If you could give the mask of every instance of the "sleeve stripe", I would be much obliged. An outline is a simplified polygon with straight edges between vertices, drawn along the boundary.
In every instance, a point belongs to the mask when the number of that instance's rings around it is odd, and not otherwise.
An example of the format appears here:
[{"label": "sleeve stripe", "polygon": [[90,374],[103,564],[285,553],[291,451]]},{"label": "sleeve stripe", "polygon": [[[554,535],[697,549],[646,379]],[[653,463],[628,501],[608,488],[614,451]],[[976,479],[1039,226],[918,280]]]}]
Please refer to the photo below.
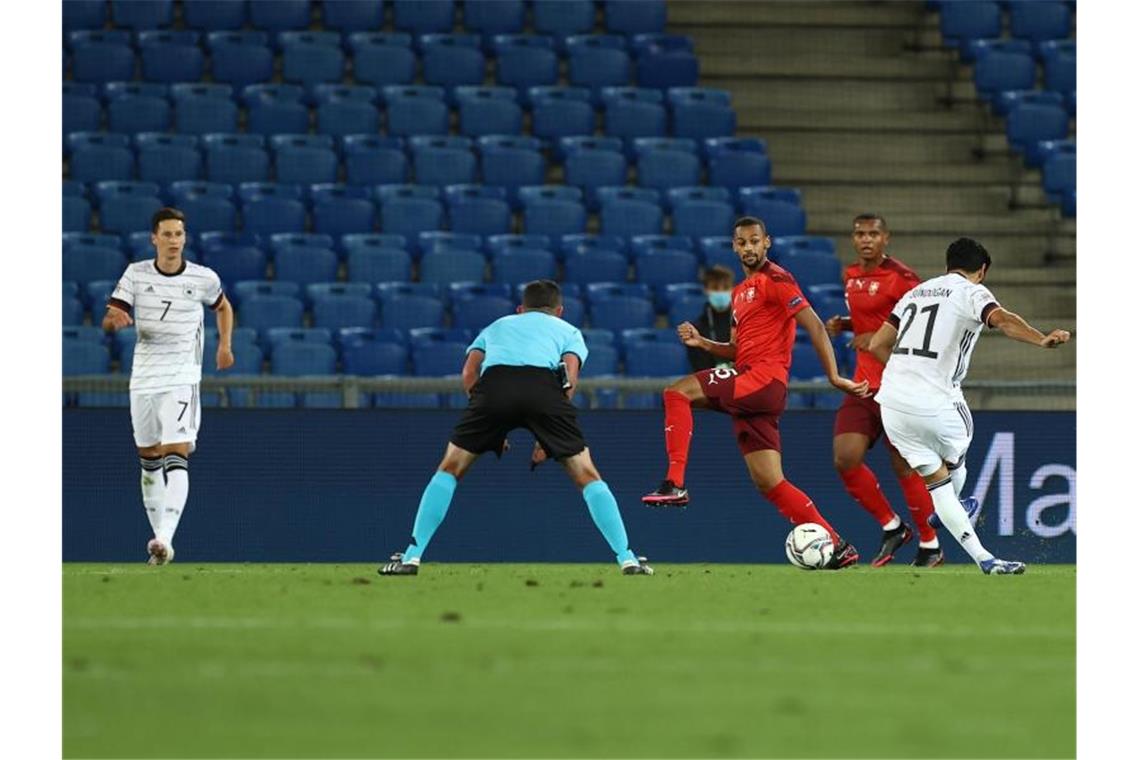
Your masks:
[{"label": "sleeve stripe", "polygon": [[110,298],[107,304],[108,307],[113,307],[123,311],[129,315],[132,310],[132,305],[120,299],[114,298]]},{"label": "sleeve stripe", "polygon": [[223,290],[219,294],[218,298],[210,308],[215,311],[220,308],[221,305],[225,298],[225,294]]},{"label": "sleeve stripe", "polygon": [[981,310],[981,321],[986,327],[990,327],[989,319],[993,312],[1001,307],[995,302],[990,302]]},{"label": "sleeve stripe", "polygon": [[900,323],[900,318],[892,312],[887,318],[887,322],[889,323],[897,330]]}]

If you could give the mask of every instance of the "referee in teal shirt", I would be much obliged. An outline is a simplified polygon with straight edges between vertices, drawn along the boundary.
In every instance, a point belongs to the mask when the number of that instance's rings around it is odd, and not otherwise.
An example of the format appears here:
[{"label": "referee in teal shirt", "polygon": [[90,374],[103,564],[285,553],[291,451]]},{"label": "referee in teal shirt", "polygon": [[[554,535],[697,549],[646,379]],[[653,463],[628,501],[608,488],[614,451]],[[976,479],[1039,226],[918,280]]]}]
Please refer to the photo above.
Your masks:
[{"label": "referee in teal shirt", "polygon": [[535,465],[549,458],[560,462],[582,494],[591,516],[615,554],[623,574],[653,574],[652,568],[630,550],[627,535],[615,498],[593,464],[570,401],[588,353],[580,330],[561,319],[563,309],[560,289],[554,281],[542,280],[527,284],[518,313],[498,319],[482,331],[469,347],[462,375],[469,402],[466,411],[452,433],[444,457],[422,495],[408,548],[379,569],[381,575],[417,575],[423,552],[446,515],[458,482],[481,454],[494,451],[499,456],[507,447],[507,434],[518,427],[530,430],[537,439],[531,461]]}]

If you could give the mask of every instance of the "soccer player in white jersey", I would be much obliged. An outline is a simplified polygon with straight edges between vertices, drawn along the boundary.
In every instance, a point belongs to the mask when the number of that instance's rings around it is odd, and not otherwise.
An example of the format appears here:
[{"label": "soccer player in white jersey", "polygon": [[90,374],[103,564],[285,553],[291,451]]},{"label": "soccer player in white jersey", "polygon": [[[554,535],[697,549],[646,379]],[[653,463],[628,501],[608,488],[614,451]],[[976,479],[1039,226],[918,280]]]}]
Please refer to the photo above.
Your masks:
[{"label": "soccer player in white jersey", "polygon": [[200,422],[199,387],[204,349],[203,304],[215,311],[220,339],[215,359],[219,371],[234,364],[231,342],[235,316],[215,271],[183,259],[186,236],[185,217],[178,209],[162,208],[153,216],[151,241],[157,257],[129,265],[110,297],[102,324],[104,330],[115,331],[136,324],[137,340],[130,380],[130,402],[133,431],[140,458],[142,499],[155,537],[147,543],[148,564],[163,565],[174,558],[173,538],[189,493],[188,458],[194,449]]},{"label": "soccer player in white jersey", "polygon": [[946,255],[947,273],[917,285],[901,298],[871,341],[870,351],[887,364],[876,400],[882,408],[882,421],[887,435],[910,466],[924,477],[938,517],[985,574],[1022,574],[1025,570],[1025,563],[998,559],[985,549],[975,533],[969,515],[957,497],[966,481],[965,456],[973,434],[973,422],[960,387],[982,327],[996,328],[1008,337],[1044,348],[1056,348],[1070,339],[1070,333],[1062,329],[1043,334],[1016,314],[1002,308],[989,290],[982,284],[993,261],[984,247],[970,238],[959,238],[950,245]]}]

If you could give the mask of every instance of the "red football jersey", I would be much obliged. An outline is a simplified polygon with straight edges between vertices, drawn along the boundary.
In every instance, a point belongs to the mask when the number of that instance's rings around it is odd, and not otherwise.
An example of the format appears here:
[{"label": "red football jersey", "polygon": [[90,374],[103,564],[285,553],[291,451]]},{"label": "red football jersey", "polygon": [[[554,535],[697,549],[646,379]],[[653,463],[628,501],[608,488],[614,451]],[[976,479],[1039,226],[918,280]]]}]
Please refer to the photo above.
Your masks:
[{"label": "red football jersey", "polygon": [[787,383],[796,331],[795,315],[810,305],[790,273],[768,259],[757,273],[747,278],[735,287],[733,293],[733,320],[736,327],[736,367],[742,371],[762,374],[771,379],[777,379]]},{"label": "red football jersey", "polygon": [[[867,272],[857,263],[848,267],[844,272],[845,296],[855,334],[875,333],[888,318],[895,305],[907,292],[920,283],[920,279],[914,271],[894,258],[886,257],[879,265]],[[859,382],[866,379],[873,390],[879,388],[883,371],[885,366],[867,351],[858,350],[855,381]]]}]

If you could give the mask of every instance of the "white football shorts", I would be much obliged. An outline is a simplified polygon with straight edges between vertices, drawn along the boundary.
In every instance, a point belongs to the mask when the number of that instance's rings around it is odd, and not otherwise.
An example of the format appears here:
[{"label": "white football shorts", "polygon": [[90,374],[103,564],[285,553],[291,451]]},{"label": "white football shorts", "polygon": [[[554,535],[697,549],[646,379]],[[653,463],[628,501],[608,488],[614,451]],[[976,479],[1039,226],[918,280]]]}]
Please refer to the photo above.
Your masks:
[{"label": "white football shorts", "polygon": [[159,445],[186,443],[195,444],[199,428],[201,411],[198,385],[186,385],[167,391],[152,393],[130,393],[131,418],[136,446],[141,448]]},{"label": "white football shorts", "polygon": [[931,475],[944,463],[953,464],[963,460],[971,442],[973,433],[973,419],[965,403],[956,403],[931,416],[919,416],[882,406],[881,411],[884,430],[890,441],[910,466],[924,477]]}]

